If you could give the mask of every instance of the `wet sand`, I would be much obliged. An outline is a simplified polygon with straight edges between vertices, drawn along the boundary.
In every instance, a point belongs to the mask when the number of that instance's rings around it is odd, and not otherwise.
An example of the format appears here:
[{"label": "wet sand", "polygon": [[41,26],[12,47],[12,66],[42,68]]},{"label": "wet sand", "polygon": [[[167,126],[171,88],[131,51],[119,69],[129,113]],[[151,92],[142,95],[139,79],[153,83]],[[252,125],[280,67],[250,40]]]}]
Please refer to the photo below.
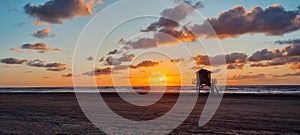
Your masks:
[{"label": "wet sand", "polygon": [[[198,127],[198,122],[201,111],[206,100],[207,96],[203,95],[199,96],[197,104],[190,116],[178,127],[169,134],[300,134],[300,95],[259,95],[233,94],[224,96],[219,108],[213,118],[203,127]],[[74,94],[70,93],[54,93],[26,94],[22,93],[16,94],[8,94],[2,93],[0,96],[0,134],[104,134],[87,119],[81,110]],[[129,119],[136,120],[147,120],[156,118],[162,115],[172,107],[177,98],[176,94],[165,95],[165,99],[150,107],[151,111],[146,108],[142,109],[133,107],[132,105],[121,102],[118,96],[110,93],[111,94],[103,94],[104,99],[108,102],[110,107],[117,113]]]}]

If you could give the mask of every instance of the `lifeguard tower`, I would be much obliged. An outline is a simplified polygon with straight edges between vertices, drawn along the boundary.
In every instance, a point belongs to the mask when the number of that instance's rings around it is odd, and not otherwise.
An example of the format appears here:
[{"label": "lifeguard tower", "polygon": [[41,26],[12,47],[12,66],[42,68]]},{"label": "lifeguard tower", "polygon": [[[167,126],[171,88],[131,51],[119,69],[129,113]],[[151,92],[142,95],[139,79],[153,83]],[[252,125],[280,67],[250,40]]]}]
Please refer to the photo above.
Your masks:
[{"label": "lifeguard tower", "polygon": [[219,92],[215,84],[217,83],[217,80],[211,78],[211,74],[212,72],[208,70],[201,68],[203,69],[201,69],[197,71],[196,72],[196,77],[197,79],[195,80],[196,88],[197,92],[201,92],[199,91],[205,89],[205,87],[210,89],[210,92],[214,94],[215,90],[216,91],[218,95],[219,93]]}]

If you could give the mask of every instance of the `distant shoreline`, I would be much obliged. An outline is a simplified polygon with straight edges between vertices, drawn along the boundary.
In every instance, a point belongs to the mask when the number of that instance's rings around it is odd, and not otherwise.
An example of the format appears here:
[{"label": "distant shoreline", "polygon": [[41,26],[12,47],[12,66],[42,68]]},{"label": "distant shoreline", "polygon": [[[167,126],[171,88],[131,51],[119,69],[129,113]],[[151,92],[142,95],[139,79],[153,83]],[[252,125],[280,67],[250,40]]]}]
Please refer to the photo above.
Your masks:
[{"label": "distant shoreline", "polygon": [[[17,88],[24,89],[28,89],[32,88],[37,89],[47,88],[51,89],[62,88],[74,88],[74,86],[19,86],[21,87],[17,86],[15,88],[15,86],[13,87],[0,87],[0,89],[19,89]],[[227,87],[233,87],[237,86],[241,87],[246,86],[244,87],[255,86],[271,86],[269,87],[276,86],[299,86],[300,88],[300,85],[286,84],[288,85],[283,84],[273,85],[269,85],[265,84],[267,85],[224,85]],[[79,86],[76,88],[92,88],[94,87],[103,88],[122,87],[152,87],[150,86]],[[168,87],[194,87],[196,86],[190,85],[191,86],[186,85],[188,86],[165,86]],[[152,86],[155,87],[165,87],[163,86]]]},{"label": "distant shoreline", "polygon": [[[295,93],[222,93],[223,97],[245,97],[243,96],[252,97],[300,97],[300,95],[299,93],[293,94]],[[75,95],[75,92],[0,92],[0,95]],[[118,93],[116,92],[84,92],[82,93],[77,93],[80,94],[96,94],[100,93],[100,94],[105,96],[110,95],[118,95]],[[165,92],[167,93],[163,93],[163,94],[171,96],[173,95],[178,97],[179,93],[169,92]],[[199,96],[203,97],[202,96],[206,97],[210,94],[208,93],[199,93],[198,97]],[[127,92],[124,92],[122,93],[129,94],[129,95],[134,93]],[[140,92],[141,95],[146,94],[148,94],[145,92]],[[191,95],[195,93],[180,93],[182,94],[189,94]],[[157,93],[160,94],[162,94],[161,93]]]}]

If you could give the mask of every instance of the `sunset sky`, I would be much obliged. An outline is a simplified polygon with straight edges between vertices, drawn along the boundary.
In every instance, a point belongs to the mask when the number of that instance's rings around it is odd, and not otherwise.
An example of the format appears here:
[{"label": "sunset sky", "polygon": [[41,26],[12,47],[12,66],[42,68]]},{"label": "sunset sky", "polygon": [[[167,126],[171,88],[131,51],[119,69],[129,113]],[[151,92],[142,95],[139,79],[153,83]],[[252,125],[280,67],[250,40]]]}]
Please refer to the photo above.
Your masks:
[{"label": "sunset sky", "polygon": [[[140,6],[156,15],[156,17],[148,17],[142,14],[138,17],[122,23],[110,33],[102,33],[101,28],[106,26],[96,26],[93,38],[100,43],[101,35],[107,35],[96,55],[94,54],[86,55],[81,58],[83,67],[87,63],[95,64],[95,67],[88,67],[76,74],[72,72],[73,55],[77,41],[84,28],[94,16],[100,15],[103,23],[110,24],[109,20],[118,16],[123,16],[130,12],[140,12],[135,1],[123,1],[132,7],[125,6],[118,10],[102,10],[116,4],[123,4],[119,1],[81,0],[35,0],[31,1],[3,0],[0,3],[1,26],[0,39],[0,68],[0,87],[72,86],[72,78],[80,78],[87,87],[91,82],[85,82],[86,78],[94,78],[99,86],[109,86],[113,85],[122,86],[166,85],[170,86],[191,85],[197,69],[203,67],[213,71],[213,77],[217,78],[225,74],[221,67],[226,67],[226,81],[228,85],[291,85],[300,83],[300,2],[295,0],[285,1],[280,0],[222,1],[216,0],[188,1],[172,0],[155,3],[149,1]],[[224,53],[206,53],[206,48],[211,47],[220,42]],[[209,60],[216,62],[216,66],[211,69]],[[208,24],[214,29],[213,33],[206,28]],[[226,60],[226,65],[219,60],[223,58]],[[201,41],[201,48],[196,40]],[[83,42],[91,45],[90,41]],[[196,18],[200,15],[205,18]],[[186,49],[193,50],[189,53]],[[120,12],[124,10],[129,12]],[[101,11],[111,12],[106,13]]]}]

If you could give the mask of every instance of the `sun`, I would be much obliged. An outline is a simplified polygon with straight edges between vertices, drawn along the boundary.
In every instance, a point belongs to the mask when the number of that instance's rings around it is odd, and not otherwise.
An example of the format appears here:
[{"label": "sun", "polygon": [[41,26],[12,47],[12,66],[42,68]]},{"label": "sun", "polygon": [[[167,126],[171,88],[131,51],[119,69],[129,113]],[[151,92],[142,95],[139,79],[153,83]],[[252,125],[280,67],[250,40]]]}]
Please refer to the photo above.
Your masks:
[{"label": "sun", "polygon": [[152,86],[165,86],[167,82],[166,77],[166,76],[161,73],[157,72],[153,73],[149,78],[149,84]]}]

